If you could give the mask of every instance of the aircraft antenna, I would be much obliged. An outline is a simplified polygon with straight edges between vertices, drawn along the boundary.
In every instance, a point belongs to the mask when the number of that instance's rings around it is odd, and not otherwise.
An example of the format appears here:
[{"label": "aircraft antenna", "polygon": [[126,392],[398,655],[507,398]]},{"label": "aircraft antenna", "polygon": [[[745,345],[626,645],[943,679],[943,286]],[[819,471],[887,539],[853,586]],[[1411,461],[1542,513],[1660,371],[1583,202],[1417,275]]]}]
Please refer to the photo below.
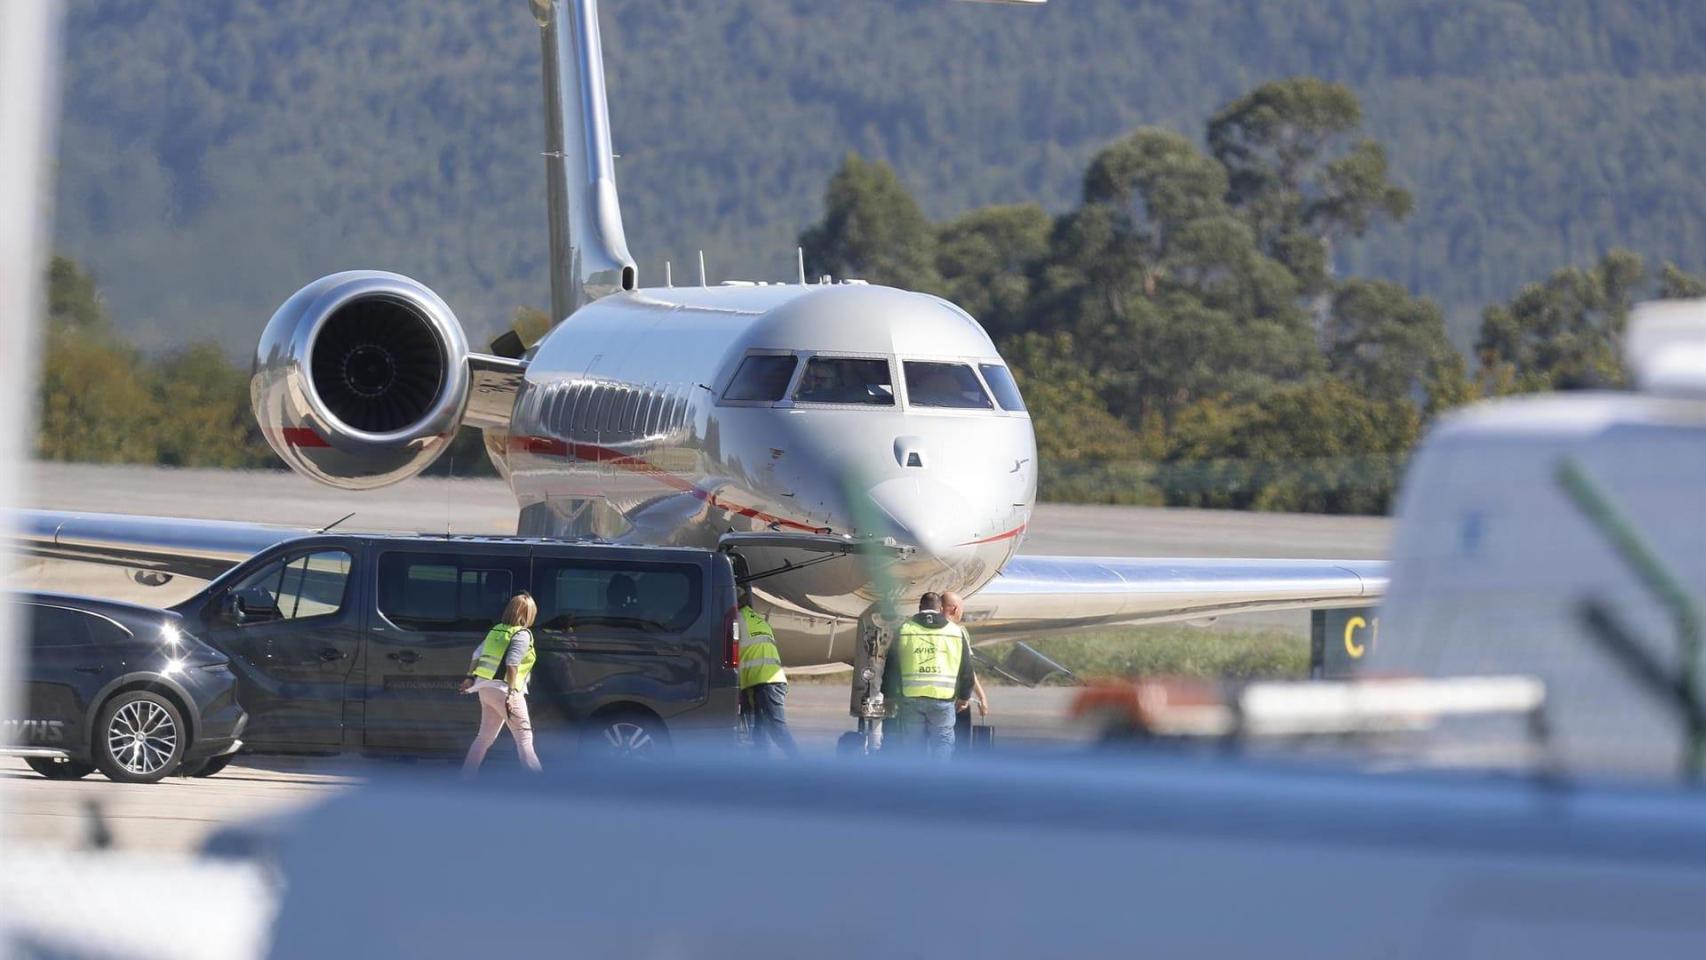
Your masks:
[{"label": "aircraft antenna", "polygon": [[666,287],[673,288],[672,271],[672,266],[670,261],[666,259],[665,266],[665,271]]},{"label": "aircraft antenna", "polygon": [[803,247],[797,247],[797,267],[798,283],[803,286],[807,283],[803,254]]},{"label": "aircraft antenna", "polygon": [[704,253],[702,249],[698,251],[699,282],[699,286],[704,287],[708,286]]}]

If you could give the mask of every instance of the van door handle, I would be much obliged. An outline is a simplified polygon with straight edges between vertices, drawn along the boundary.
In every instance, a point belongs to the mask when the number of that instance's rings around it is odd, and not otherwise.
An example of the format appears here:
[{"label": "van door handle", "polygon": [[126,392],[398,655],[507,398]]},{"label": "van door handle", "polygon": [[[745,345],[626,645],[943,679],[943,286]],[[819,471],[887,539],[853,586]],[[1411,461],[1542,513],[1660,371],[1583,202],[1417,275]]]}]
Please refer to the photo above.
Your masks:
[{"label": "van door handle", "polygon": [[412,664],[416,662],[420,659],[420,655],[416,652],[412,650],[403,650],[401,651],[393,652],[387,655],[389,659],[406,664]]},{"label": "van door handle", "polygon": [[333,662],[344,658],[344,652],[335,648],[324,648],[318,653],[319,659],[323,662]]},{"label": "van door handle", "polygon": [[74,670],[78,672],[93,674],[103,673],[105,669],[104,665],[97,664],[95,665],[87,665],[75,667]]}]

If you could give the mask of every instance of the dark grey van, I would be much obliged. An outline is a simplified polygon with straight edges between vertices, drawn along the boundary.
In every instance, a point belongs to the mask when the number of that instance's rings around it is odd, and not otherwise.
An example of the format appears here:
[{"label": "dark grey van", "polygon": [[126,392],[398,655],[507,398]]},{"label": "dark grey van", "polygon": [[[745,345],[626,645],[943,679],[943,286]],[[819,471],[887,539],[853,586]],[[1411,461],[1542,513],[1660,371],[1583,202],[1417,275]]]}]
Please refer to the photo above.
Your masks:
[{"label": "dark grey van", "polygon": [[540,606],[535,631],[538,658],[530,681],[529,704],[542,760],[566,748],[643,754],[684,738],[727,740],[736,722],[738,641],[735,581],[729,557],[709,551],[509,538],[319,535],[283,543],[235,568],[174,609],[196,626],[197,636],[230,656],[249,721],[244,737],[247,752],[454,755],[465,749],[479,725],[478,700],[458,692],[474,650],[514,592],[529,590]]}]

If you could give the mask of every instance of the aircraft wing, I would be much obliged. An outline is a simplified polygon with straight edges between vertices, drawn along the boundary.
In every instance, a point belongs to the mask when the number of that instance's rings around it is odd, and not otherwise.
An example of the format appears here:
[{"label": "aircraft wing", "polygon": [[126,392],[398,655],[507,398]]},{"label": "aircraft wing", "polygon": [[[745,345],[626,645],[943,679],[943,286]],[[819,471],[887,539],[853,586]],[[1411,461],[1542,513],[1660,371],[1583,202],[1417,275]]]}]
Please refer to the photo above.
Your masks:
[{"label": "aircraft wing", "polygon": [[[279,543],[314,532],[306,529],[252,523],[114,514],[29,510],[14,514],[12,537],[23,563],[6,578],[15,587],[97,594],[109,598],[160,605],[176,602],[192,584],[211,580],[248,558]],[[101,570],[115,571],[120,576],[100,576]]]},{"label": "aircraft wing", "polygon": [[966,600],[966,621],[977,641],[1018,638],[1087,627],[1208,619],[1224,614],[1277,610],[1367,606],[1377,603],[1387,588],[1385,562],[1294,559],[1212,559],[1018,556],[987,586]]}]

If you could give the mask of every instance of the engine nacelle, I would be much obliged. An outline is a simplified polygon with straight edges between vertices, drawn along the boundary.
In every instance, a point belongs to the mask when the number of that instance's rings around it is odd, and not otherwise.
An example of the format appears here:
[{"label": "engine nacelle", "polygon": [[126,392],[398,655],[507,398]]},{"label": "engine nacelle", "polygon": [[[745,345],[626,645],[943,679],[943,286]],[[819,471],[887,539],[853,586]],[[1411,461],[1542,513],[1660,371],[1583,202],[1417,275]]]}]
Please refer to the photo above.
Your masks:
[{"label": "engine nacelle", "polygon": [[251,385],[252,406],[264,435],[277,454],[296,471],[332,487],[369,490],[418,475],[449,447],[463,415],[469,392],[469,351],[463,330],[446,303],[426,286],[401,275],[377,271],[351,271],[326,276],[302,288],[282,305],[267,324],[256,349]]}]

